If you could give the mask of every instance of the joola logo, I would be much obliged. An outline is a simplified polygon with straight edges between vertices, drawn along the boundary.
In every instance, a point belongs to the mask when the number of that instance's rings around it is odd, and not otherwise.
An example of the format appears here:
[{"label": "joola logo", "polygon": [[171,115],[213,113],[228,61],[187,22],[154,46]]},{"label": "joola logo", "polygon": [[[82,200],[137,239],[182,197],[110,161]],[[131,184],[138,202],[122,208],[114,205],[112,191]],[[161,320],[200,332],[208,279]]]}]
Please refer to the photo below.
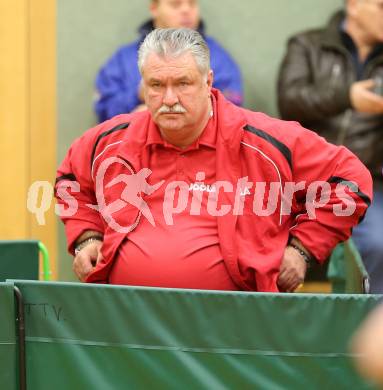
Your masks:
[{"label": "joola logo", "polygon": [[194,183],[189,185],[189,191],[199,191],[203,192],[214,193],[216,192],[216,188],[215,185],[207,185],[199,183]]},{"label": "joola logo", "polygon": [[[213,185],[207,185],[199,183],[191,183],[189,187],[189,191],[197,191],[211,193],[216,193],[216,187],[213,183]],[[240,193],[241,197],[242,196],[250,195],[251,193],[249,189],[250,188],[245,187]]]}]

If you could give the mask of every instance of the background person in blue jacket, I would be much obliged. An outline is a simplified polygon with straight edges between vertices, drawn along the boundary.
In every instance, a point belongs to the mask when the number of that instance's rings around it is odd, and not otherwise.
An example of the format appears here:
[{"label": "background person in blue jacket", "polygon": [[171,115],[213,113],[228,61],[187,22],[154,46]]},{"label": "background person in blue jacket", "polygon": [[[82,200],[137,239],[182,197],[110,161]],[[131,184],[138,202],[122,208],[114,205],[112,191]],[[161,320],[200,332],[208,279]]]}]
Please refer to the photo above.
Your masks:
[{"label": "background person in blue jacket", "polygon": [[238,66],[230,55],[212,38],[204,34],[204,25],[200,18],[200,8],[197,0],[153,0],[149,3],[152,19],[143,24],[139,29],[140,36],[138,40],[117,50],[117,51],[100,70],[96,79],[96,85],[98,97],[95,103],[95,108],[99,121],[102,122],[116,115],[144,109],[140,85],[141,79],[137,65],[137,54],[139,46],[146,36],[155,28],[178,28],[183,27],[197,29],[204,37],[209,47],[211,55],[211,66],[214,73],[214,87],[218,89],[232,102],[238,105],[242,105],[243,99],[242,77]]}]

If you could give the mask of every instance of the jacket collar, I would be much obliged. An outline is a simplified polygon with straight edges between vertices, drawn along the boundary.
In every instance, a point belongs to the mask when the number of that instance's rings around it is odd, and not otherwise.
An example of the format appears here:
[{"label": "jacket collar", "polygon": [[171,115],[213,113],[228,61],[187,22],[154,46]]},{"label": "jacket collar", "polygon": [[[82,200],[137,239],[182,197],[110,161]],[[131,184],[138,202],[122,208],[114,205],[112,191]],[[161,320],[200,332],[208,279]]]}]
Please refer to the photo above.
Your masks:
[{"label": "jacket collar", "polygon": [[332,47],[336,47],[345,50],[341,37],[340,32],[340,28],[341,22],[345,20],[346,15],[344,10],[340,10],[331,17],[322,37],[322,45]]},{"label": "jacket collar", "polygon": [[243,109],[228,101],[220,91],[213,89],[212,93],[214,109],[217,116],[217,141],[225,144],[230,148],[239,151],[240,143],[242,139],[243,128],[246,124],[246,120],[243,113]]}]

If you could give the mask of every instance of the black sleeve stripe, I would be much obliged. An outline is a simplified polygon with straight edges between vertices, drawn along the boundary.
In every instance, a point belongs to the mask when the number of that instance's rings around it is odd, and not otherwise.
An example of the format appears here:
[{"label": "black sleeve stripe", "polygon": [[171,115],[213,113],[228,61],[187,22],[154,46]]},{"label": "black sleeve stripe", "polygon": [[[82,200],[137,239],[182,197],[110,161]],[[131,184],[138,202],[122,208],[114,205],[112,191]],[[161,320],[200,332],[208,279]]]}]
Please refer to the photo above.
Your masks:
[{"label": "black sleeve stripe", "polygon": [[371,200],[367,195],[360,191],[359,190],[356,184],[349,181],[343,178],[335,176],[333,176],[327,181],[331,184],[332,183],[338,184],[339,183],[343,185],[348,187],[350,190],[358,196],[369,206],[371,205]]},{"label": "black sleeve stripe", "polygon": [[248,131],[262,138],[271,144],[275,147],[280,151],[287,161],[290,167],[291,170],[292,168],[292,155],[290,149],[284,144],[269,134],[261,130],[255,128],[249,125],[244,126],[244,130]]},{"label": "black sleeve stripe", "polygon": [[100,134],[97,139],[94,145],[91,156],[90,166],[92,167],[97,147],[102,138],[103,138],[117,131],[125,129],[129,127],[130,123],[123,123],[111,129]]},{"label": "black sleeve stripe", "polygon": [[358,225],[359,224],[362,222],[363,222],[364,219],[366,214],[367,210],[362,214],[364,215],[361,215],[358,221]]},{"label": "black sleeve stripe", "polygon": [[58,177],[56,178],[55,183],[56,184],[61,181],[65,180],[72,181],[77,181],[77,180],[74,174],[72,173],[68,174],[66,174]]}]

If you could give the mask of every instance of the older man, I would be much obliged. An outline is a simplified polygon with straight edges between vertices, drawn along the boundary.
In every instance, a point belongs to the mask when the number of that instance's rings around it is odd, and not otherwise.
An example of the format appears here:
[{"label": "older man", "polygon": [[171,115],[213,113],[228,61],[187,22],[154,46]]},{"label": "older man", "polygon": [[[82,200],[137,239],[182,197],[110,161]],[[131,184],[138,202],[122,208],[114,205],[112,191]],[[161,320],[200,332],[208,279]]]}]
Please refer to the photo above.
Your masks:
[{"label": "older man", "polygon": [[148,35],[140,48],[138,65],[143,78],[145,102],[149,111],[118,116],[90,130],[74,142],[58,172],[56,191],[63,210],[62,218],[66,226],[69,251],[75,253],[74,270],[82,281],[119,284],[204,289],[262,291],[292,291],[303,281],[308,262],[315,260],[323,263],[337,242],[348,238],[352,228],[363,216],[370,202],[371,192],[371,178],[366,168],[347,149],[329,144],[322,138],[292,122],[285,122],[240,108],[227,101],[219,91],[212,89],[213,73],[210,68],[208,47],[199,33],[188,29],[157,29]]},{"label": "older man", "polygon": [[140,82],[141,76],[137,67],[137,55],[139,46],[147,35],[155,28],[188,28],[197,29],[205,38],[211,53],[212,68],[215,74],[214,87],[220,90],[229,100],[238,105],[242,105],[243,97],[242,77],[239,68],[228,52],[213,38],[205,35],[203,23],[200,19],[200,8],[197,0],[150,0],[150,10],[152,19],[144,23],[139,29],[139,39],[134,42],[119,48],[101,69],[97,75],[96,84],[98,96],[94,106],[100,122],[119,114],[145,109]]},{"label": "older man", "polygon": [[370,170],[374,179],[374,201],[363,223],[354,230],[353,238],[360,252],[370,276],[371,292],[383,293],[383,155],[383,0],[346,0],[345,11],[337,12],[325,28],[309,30],[298,34],[290,39],[287,52],[280,70],[279,85],[279,105],[282,119],[295,120],[312,129],[332,143],[343,144],[356,154]]}]

